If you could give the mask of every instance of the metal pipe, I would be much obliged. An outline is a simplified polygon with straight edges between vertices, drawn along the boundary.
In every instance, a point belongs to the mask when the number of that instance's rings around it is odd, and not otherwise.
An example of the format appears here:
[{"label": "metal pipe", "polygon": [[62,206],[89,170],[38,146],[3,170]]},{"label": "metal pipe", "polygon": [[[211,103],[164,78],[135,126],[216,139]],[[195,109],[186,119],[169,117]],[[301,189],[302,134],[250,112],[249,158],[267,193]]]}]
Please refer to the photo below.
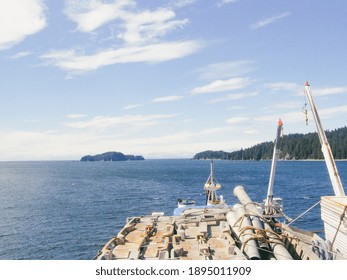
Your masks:
[{"label": "metal pipe", "polygon": [[254,233],[257,234],[258,232],[258,237],[257,241],[261,258],[262,259],[270,259],[272,256],[271,249],[268,243],[264,241],[260,234],[262,233],[260,232],[264,232],[264,223],[256,216],[250,216],[250,220],[254,228],[258,230],[259,231]]},{"label": "metal pipe", "polygon": [[[255,240],[253,239],[254,235],[254,230],[250,229],[252,225],[250,220],[248,216],[246,215],[246,211],[243,205],[239,204],[235,204],[233,208],[235,212],[235,220],[231,222],[230,226],[234,226],[235,232],[239,237],[242,242],[242,247],[244,252],[248,257],[249,259],[256,260],[260,260],[260,255],[258,250],[258,246]],[[229,217],[230,220],[230,214]]]},{"label": "metal pipe", "polygon": [[233,192],[234,194],[245,207],[246,211],[251,215],[257,216],[261,216],[261,212],[259,210],[255,205],[248,195],[244,189],[244,187],[240,185],[239,185],[235,187]]},{"label": "metal pipe", "polygon": [[[265,225],[265,229],[267,233],[273,253],[276,258],[276,259],[285,260],[289,260],[293,259],[281,240],[279,240],[275,232],[274,233],[272,229],[266,222]],[[262,216],[260,212],[243,188],[243,186],[236,186],[234,189],[234,194],[240,201],[245,207],[245,208],[249,215]]]},{"label": "metal pipe", "polygon": [[270,246],[276,259],[279,260],[292,260],[293,258],[288,251],[284,245],[282,241],[283,240],[279,238],[273,230],[268,223],[265,223],[265,229],[267,233],[270,242]]}]

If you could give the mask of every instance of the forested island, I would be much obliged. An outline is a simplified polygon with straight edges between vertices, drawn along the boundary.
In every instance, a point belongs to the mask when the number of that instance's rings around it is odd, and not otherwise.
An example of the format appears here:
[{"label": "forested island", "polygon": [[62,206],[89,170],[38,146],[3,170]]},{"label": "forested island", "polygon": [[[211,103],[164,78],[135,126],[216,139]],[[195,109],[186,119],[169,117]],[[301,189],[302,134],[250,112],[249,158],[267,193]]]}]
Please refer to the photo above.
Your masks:
[{"label": "forested island", "polygon": [[[316,160],[323,159],[323,155],[321,151],[321,147],[317,133],[310,133],[306,134],[293,134],[285,135],[280,141],[280,158],[287,160]],[[268,142],[263,142],[252,147],[232,152],[218,151],[206,151],[198,153],[194,156],[194,159],[211,159],[234,160],[268,160],[272,159],[274,141],[270,141]],[[326,134],[335,159],[347,159],[347,127],[343,127],[332,131],[326,131]]]},{"label": "forested island", "polygon": [[144,160],[144,157],[140,155],[124,155],[123,153],[119,152],[108,152],[104,153],[95,155],[94,156],[90,155],[83,156],[80,160],[81,161],[118,161],[137,160]]}]

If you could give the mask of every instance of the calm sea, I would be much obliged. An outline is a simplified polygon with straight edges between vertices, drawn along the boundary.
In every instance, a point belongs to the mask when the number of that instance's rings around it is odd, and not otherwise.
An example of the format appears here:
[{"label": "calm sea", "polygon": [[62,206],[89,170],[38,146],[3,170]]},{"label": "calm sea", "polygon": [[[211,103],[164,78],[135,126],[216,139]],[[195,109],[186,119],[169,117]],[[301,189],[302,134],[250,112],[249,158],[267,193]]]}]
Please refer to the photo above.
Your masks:
[{"label": "calm sea", "polygon": [[[44,162],[0,162],[0,259],[62,259],[67,260],[92,259],[105,243],[118,232],[124,224],[127,217],[144,214],[149,214],[154,211],[164,211],[168,216],[172,214],[177,202],[177,198],[194,198],[198,204],[204,204],[203,186],[209,174],[209,161],[179,160],[147,160],[145,161],[110,162],[80,162],[76,161]],[[285,213],[293,219],[320,200],[320,195],[332,195],[332,189],[324,161],[279,161],[275,182],[275,196],[283,199]],[[233,187],[243,185],[253,201],[262,201],[266,195],[271,163],[270,161],[215,161],[215,175],[222,187],[218,194],[223,195],[229,206],[238,201],[232,194]],[[320,217],[319,205],[292,225],[311,230],[322,230],[323,226]],[[342,182],[345,186],[347,182],[347,162],[337,162]]]}]

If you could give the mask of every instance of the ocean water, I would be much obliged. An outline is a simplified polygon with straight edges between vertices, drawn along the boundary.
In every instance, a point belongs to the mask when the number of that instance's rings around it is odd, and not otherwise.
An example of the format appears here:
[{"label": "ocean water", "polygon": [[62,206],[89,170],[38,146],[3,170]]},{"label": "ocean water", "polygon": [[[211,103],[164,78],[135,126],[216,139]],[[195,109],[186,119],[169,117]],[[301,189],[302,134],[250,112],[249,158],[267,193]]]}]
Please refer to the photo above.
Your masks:
[{"label": "ocean water", "polygon": [[[170,216],[177,204],[177,198],[194,198],[199,205],[204,203],[203,186],[209,175],[209,161],[181,160],[146,160],[144,161],[106,162],[52,161],[44,162],[0,162],[0,259],[53,260],[85,260],[92,259],[105,243],[119,231],[124,224],[127,217],[150,213],[156,211],[163,211]],[[278,161],[275,183],[275,196],[283,198],[284,212],[290,217],[296,217],[320,200],[320,196],[333,194],[325,164],[321,161]],[[231,192],[236,185],[243,185],[254,202],[261,202],[266,195],[271,165],[271,161],[215,161],[214,167],[215,175],[222,188],[217,194],[222,194],[229,205],[238,202]],[[310,230],[323,230],[323,225],[320,218],[319,205],[292,225]],[[347,162],[337,162],[342,184],[347,185]]]}]

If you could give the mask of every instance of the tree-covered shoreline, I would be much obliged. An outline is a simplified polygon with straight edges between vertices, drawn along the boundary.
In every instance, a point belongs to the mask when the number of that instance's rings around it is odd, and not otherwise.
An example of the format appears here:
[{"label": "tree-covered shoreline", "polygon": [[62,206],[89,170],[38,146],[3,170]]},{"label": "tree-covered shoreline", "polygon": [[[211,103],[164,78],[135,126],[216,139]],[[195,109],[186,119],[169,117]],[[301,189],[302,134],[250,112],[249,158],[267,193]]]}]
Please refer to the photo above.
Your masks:
[{"label": "tree-covered shoreline", "polygon": [[[291,160],[319,160],[323,159],[323,155],[321,151],[321,147],[317,133],[310,133],[306,134],[293,134],[285,135],[280,141],[280,159]],[[272,158],[274,141],[268,141],[260,143],[249,148],[241,149],[237,151],[230,152],[220,151],[214,151],[210,150],[201,152],[196,154],[193,159],[211,159],[234,160],[271,160]],[[347,159],[347,126],[330,131],[326,131],[326,135],[328,139],[333,155],[335,159]]]}]

